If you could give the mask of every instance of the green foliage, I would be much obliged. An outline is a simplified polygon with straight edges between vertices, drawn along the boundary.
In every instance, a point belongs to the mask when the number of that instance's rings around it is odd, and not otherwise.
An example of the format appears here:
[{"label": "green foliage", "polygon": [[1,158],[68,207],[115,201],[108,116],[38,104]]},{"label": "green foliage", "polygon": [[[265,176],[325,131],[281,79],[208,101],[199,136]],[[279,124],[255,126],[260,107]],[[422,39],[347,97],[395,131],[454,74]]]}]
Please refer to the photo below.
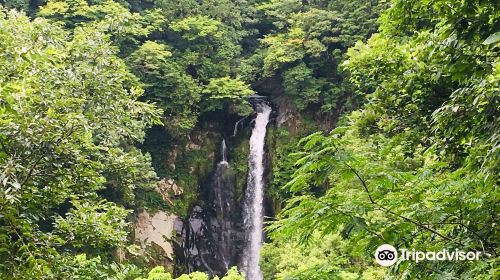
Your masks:
[{"label": "green foliage", "polygon": [[[231,267],[226,274],[226,275],[221,278],[221,280],[241,280],[245,279],[243,274],[238,272],[237,268],[235,267]],[[214,278],[214,280],[218,279],[216,278]]]},{"label": "green foliage", "polygon": [[[295,104],[298,109],[302,110],[306,109],[309,104],[313,104],[321,101],[320,100],[323,88],[326,84],[324,79],[318,79],[313,77],[312,69],[308,68],[305,63],[301,63],[289,69],[283,74],[283,78],[284,88],[287,94],[291,96],[295,100]],[[304,102],[300,102],[296,100],[307,100]]]},{"label": "green foliage", "polygon": [[30,7],[29,8],[30,1],[26,0],[5,0],[7,1],[3,1],[2,4],[5,8],[9,9],[13,9],[22,10],[26,12],[28,12]]},{"label": "green foliage", "polygon": [[203,140],[203,148],[199,150],[184,151],[177,162],[175,169],[171,169],[169,173],[171,178],[174,178],[183,189],[182,199],[174,200],[172,211],[183,217],[187,217],[189,214],[189,210],[192,205],[204,203],[199,198],[200,184],[207,179],[212,170],[213,158],[209,155],[216,150],[216,146],[219,142],[217,138]]},{"label": "green foliage", "polygon": [[[297,280],[301,279],[305,280],[318,279],[340,279],[344,280],[353,279],[361,279],[370,280],[381,279],[385,273],[383,268],[379,267],[373,267],[370,262],[366,262],[350,253],[350,249],[340,236],[335,234],[322,236],[316,232],[311,239],[307,246],[298,244],[294,242],[276,242],[264,245],[261,254],[261,268],[264,274],[264,279],[290,279]],[[356,266],[351,265],[356,262]]]},{"label": "green foliage", "polygon": [[295,162],[300,157],[294,153],[299,148],[299,140],[303,137],[319,129],[319,126],[310,120],[304,120],[304,123],[300,125],[301,128],[298,135],[292,135],[288,129],[284,127],[274,128],[267,128],[269,129],[267,144],[273,149],[273,153],[271,155],[271,166],[272,170],[270,180],[265,192],[277,202],[275,211],[279,211],[282,203],[290,197],[290,192],[281,187],[290,181],[295,170]]},{"label": "green foliage", "polygon": [[173,279],[170,273],[165,272],[163,267],[159,266],[152,269],[151,270],[148,274],[148,277],[146,278],[136,278],[136,280],[171,280]]},{"label": "green foliage", "polygon": [[[447,162],[439,161],[432,149],[424,153],[421,148],[409,157],[405,148],[409,135],[403,134],[388,139],[381,135],[363,136],[353,127],[348,129],[340,129],[331,136],[313,135],[303,140],[302,158],[297,161],[298,168],[292,179],[284,188],[295,193],[279,216],[280,220],[268,228],[278,240],[294,237],[301,243],[310,241],[317,229],[323,234],[338,233],[344,236],[355,257],[361,258],[368,262],[373,261],[372,253],[379,244],[388,243],[400,248],[414,248],[418,250],[437,251],[442,249],[479,250],[493,257],[498,243],[498,231],[496,227],[485,226],[492,224],[499,209],[495,204],[495,185],[466,167],[450,171]],[[391,274],[399,278],[405,275],[432,275],[453,274],[459,271],[468,271],[474,275],[491,275],[490,267],[499,260],[486,258],[476,263],[458,263],[444,264],[432,262],[426,265],[432,269],[422,271],[422,267],[408,262],[401,263]]]},{"label": "green foliage", "polygon": [[[272,168],[268,193],[275,201],[275,210],[283,210],[269,227],[271,242],[264,247],[262,267],[267,279],[496,279],[499,272],[498,192],[500,115],[499,6],[491,1],[407,0],[378,1],[220,0],[89,1],[85,0],[20,1],[2,1],[0,20],[0,279],[172,279],[160,266],[143,278],[139,267],[114,262],[113,251],[128,246],[128,208],[166,209],[185,217],[191,204],[199,203],[199,185],[211,172],[220,134],[213,132],[215,116],[248,116],[253,112],[246,98],[254,92],[251,86],[279,98],[290,99],[298,110],[323,122],[323,129],[330,131],[345,110],[359,109],[346,115],[330,134],[315,133],[298,142],[297,138],[320,126],[298,123],[296,128],[277,128],[268,134]],[[424,263],[400,262],[388,270],[373,265],[373,250],[382,243],[391,243],[397,247],[427,250],[453,249],[481,251],[485,257],[476,262],[440,262]],[[152,158],[135,147],[145,139],[145,130],[155,123],[162,133],[150,133],[142,149],[154,152],[155,168],[161,178],[172,178],[185,192],[167,204],[154,189],[158,177],[151,167]],[[231,151],[231,166],[238,176],[237,196],[242,197],[247,168],[248,142],[237,139]],[[205,273],[182,275],[178,279],[209,279]],[[223,279],[244,279],[234,268]],[[10,8],[21,9],[39,18],[31,20]]]},{"label": "green foliage", "polygon": [[195,16],[191,17],[188,17],[172,23],[170,24],[170,28],[174,31],[181,33],[183,38],[189,41],[191,41],[202,38],[212,37],[216,39],[220,39],[224,34],[220,29],[222,23],[216,20],[210,18],[206,16]]},{"label": "green foliage", "polygon": [[[347,79],[345,73],[337,66],[343,62],[346,50],[358,40],[364,40],[377,30],[376,18],[385,4],[375,1],[277,1],[273,0],[259,6],[259,10],[265,14],[264,18],[275,26],[275,30],[266,35],[262,40],[262,51],[258,51],[253,58],[246,60],[243,67],[245,77],[251,80],[257,80],[273,76],[281,77],[285,94],[290,96],[299,110],[317,113],[333,120],[339,117],[335,110],[340,111],[345,107],[352,94],[352,88]],[[248,71],[254,74],[248,76]]]},{"label": "green foliage", "polygon": [[95,280],[96,279],[123,280],[130,280],[134,279],[142,274],[142,270],[131,264],[125,264],[127,265],[113,263],[109,265],[103,264],[100,257],[89,258],[84,254],[73,256],[67,256],[61,259],[56,265],[52,263],[53,277],[59,277],[55,279]]},{"label": "green foliage", "polygon": [[252,106],[247,102],[247,97],[255,93],[249,86],[239,79],[232,79],[228,77],[211,79],[208,85],[204,88],[203,92],[207,97],[207,101],[205,106],[205,110],[212,111],[216,109],[220,109],[224,106],[229,106],[229,111],[241,116],[245,116],[250,115],[253,111]]},{"label": "green foliage", "polygon": [[[137,150],[132,144],[143,141],[145,128],[159,121],[159,111],[150,104],[138,101],[142,91],[122,60],[117,57],[117,48],[111,45],[110,36],[89,27],[76,28],[71,37],[67,32],[43,19],[30,20],[19,12],[2,10],[0,12],[0,129],[0,182],[0,274],[2,279],[40,279],[46,277],[60,277],[58,269],[67,258],[86,251],[93,256],[109,257],[116,247],[125,247],[128,225],[125,220],[128,211],[118,204],[106,200],[105,190],[113,190],[114,195],[125,199],[115,200],[121,204],[133,204],[133,194],[136,188],[153,188],[157,178],[150,165],[150,158]],[[93,261],[81,265],[88,267]]]},{"label": "green foliage", "polygon": [[129,63],[134,71],[141,79],[146,89],[146,97],[150,100],[157,102],[158,105],[165,110],[166,117],[163,122],[171,134],[176,135],[188,132],[193,129],[196,124],[198,115],[197,110],[200,100],[201,88],[196,81],[181,68],[183,67],[171,59],[172,54],[166,45],[150,41],[145,41],[128,59]]},{"label": "green foliage", "polygon": [[239,131],[237,136],[230,138],[228,145],[230,148],[229,152],[230,156],[230,161],[229,159],[230,167],[229,172],[234,172],[235,182],[236,180],[235,193],[235,199],[242,202],[245,195],[245,189],[247,180],[248,168],[249,142],[250,135],[249,131]]},{"label": "green foliage", "polygon": [[130,212],[109,202],[85,202],[81,203],[75,200],[73,207],[66,214],[66,218],[56,217],[54,224],[56,234],[65,237],[66,245],[70,245],[76,249],[89,248],[94,249],[89,251],[95,251],[95,249],[107,250],[125,243],[127,240],[127,233],[128,223],[124,220]]},{"label": "green foliage", "polygon": [[158,10],[154,10],[148,11],[142,15],[138,13],[132,13],[129,9],[118,2],[110,0],[100,1],[74,0],[67,0],[63,1],[55,0],[50,0],[42,7],[38,13],[39,16],[50,19],[59,23],[64,23],[66,27],[73,28],[76,26],[88,25],[99,26],[106,29],[106,31],[112,33],[114,37],[122,39],[127,36],[145,36],[157,29],[162,22],[162,18]]},{"label": "green foliage", "polygon": [[[365,43],[359,42],[347,52],[347,58],[342,67],[350,73],[350,79],[359,95],[368,101],[363,108],[350,114],[341,126],[328,135],[317,133],[303,139],[294,156],[299,157],[292,179],[283,186],[284,191],[293,193],[277,222],[268,227],[280,247],[290,246],[285,241],[302,244],[313,243],[317,230],[323,235],[340,234],[353,257],[369,263],[373,260],[373,253],[380,244],[389,243],[398,248],[411,248],[424,251],[454,250],[481,251],[484,257],[474,262],[428,262],[423,265],[407,261],[399,262],[386,272],[386,278],[403,279],[491,279],[497,276],[499,233],[496,224],[498,217],[498,173],[499,159],[498,149],[498,64],[498,46],[486,43],[497,28],[498,5],[483,1],[458,2],[454,6],[448,1],[396,1],[381,18],[381,33],[373,36]],[[359,265],[352,263],[346,270]],[[430,18],[429,6],[433,12]]]},{"label": "green foliage", "polygon": [[[225,0],[207,0],[203,1],[189,0],[176,1],[162,0],[155,0],[155,6],[161,8],[166,17],[169,22],[186,19],[186,22],[189,22],[196,18],[200,18],[204,21],[214,23],[212,20],[216,20],[224,25],[230,31],[230,35],[238,40],[256,32],[255,27],[251,25],[258,23],[255,21],[256,12],[253,3],[259,1],[245,0],[241,1]],[[196,25],[197,23],[192,23]]]},{"label": "green foliage", "polygon": [[[221,77],[227,76],[231,74],[231,69],[233,65],[233,61],[241,51],[240,47],[237,43],[237,38],[233,37],[230,30],[219,21],[205,17],[193,17],[176,21],[168,26],[179,36],[172,44],[177,51],[179,63],[185,67],[192,76],[204,84],[208,83],[210,78]],[[209,25],[207,26],[201,25],[197,25],[199,20]]]},{"label": "green foliage", "polygon": [[[376,104],[372,107],[385,123],[378,126],[398,132],[410,128],[420,130],[434,143],[433,148],[451,158],[456,163],[462,162],[466,155],[476,154],[475,159],[467,164],[472,164],[479,159],[480,170],[493,174],[498,173],[494,163],[495,148],[498,144],[498,111],[500,100],[497,93],[499,77],[498,70],[498,48],[493,45],[482,44],[495,30],[494,19],[498,17],[498,7],[489,3],[471,1],[470,6],[459,4],[456,9],[449,8],[445,1],[436,1],[434,7],[440,16],[425,24],[419,22],[419,32],[410,37],[403,37],[390,40],[375,35],[367,44],[359,44],[349,52],[349,58],[346,67],[352,74],[352,80],[360,90],[374,95],[369,99]],[[398,1],[382,19],[385,33],[396,32],[394,25],[401,24],[397,29],[414,28],[413,17],[400,17],[406,4]],[[480,11],[476,19],[470,21],[471,9]],[[456,26],[450,23],[462,18],[468,24]],[[422,13],[420,4],[411,7]],[[434,132],[434,137],[428,132]]]},{"label": "green foliage", "polygon": [[[249,86],[238,79],[231,78],[234,61],[241,51],[238,41],[242,36],[233,28],[241,26],[240,18],[233,18],[238,16],[237,9],[229,10],[233,4],[232,2],[221,3],[217,1],[212,3],[198,3],[186,1],[181,3],[170,3],[158,1],[157,6],[167,13],[167,20],[165,28],[170,33],[172,38],[163,38],[155,42],[147,41],[134,52],[128,59],[130,65],[145,84],[147,99],[156,101],[165,111],[164,123],[170,133],[175,136],[185,135],[194,129],[197,124],[200,114],[217,110],[238,115],[248,115],[253,111],[244,97],[253,93]],[[169,9],[174,8],[180,13],[185,7],[190,7],[185,16],[172,15]],[[206,100],[202,100],[202,93],[207,96]],[[197,5],[203,5],[198,9]]]},{"label": "green foliage", "polygon": [[[136,278],[136,280],[209,280],[210,278],[205,273],[199,272],[193,272],[189,274],[184,274],[174,279],[168,272],[165,272],[163,267],[154,267],[148,274],[148,278]],[[237,271],[236,267],[230,268],[225,276],[220,279],[222,280],[244,280],[244,277]],[[213,280],[217,280],[220,278],[218,277],[213,278]]]},{"label": "green foliage", "polygon": [[153,189],[145,190],[138,193],[138,206],[154,211],[160,209],[169,211],[176,214],[181,217],[187,217],[191,206],[195,204],[199,205],[203,203],[199,196],[200,189],[200,185],[210,179],[215,161],[215,154],[220,144],[221,139],[219,131],[209,127],[199,128],[195,131],[191,132],[186,138],[176,138],[170,137],[163,127],[156,126],[148,132],[148,137],[142,146],[145,151],[147,151],[153,155],[155,169],[160,177],[164,178],[173,179],[178,186],[182,189],[182,194],[174,196],[172,193],[171,201],[164,201],[160,195]]}]

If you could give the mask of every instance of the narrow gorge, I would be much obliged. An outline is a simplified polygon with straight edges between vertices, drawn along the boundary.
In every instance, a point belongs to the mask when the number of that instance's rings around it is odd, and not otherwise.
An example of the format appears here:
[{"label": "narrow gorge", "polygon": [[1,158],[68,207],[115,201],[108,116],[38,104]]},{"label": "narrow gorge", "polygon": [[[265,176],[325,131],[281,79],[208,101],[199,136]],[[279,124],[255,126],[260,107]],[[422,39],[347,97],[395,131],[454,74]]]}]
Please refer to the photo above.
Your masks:
[{"label": "narrow gorge", "polygon": [[[243,142],[248,145],[248,170],[246,174],[240,173],[240,181],[245,176],[244,193],[238,199],[236,195],[237,175],[230,165],[231,157],[225,138],[223,136],[218,150],[219,159],[215,166],[210,179],[207,183],[206,198],[204,205],[196,205],[191,208],[188,219],[181,222],[182,226],[178,228],[180,240],[176,252],[176,258],[179,266],[185,266],[187,271],[204,271],[211,275],[223,275],[231,266],[237,266],[246,273],[248,279],[257,280],[263,278],[259,266],[259,254],[263,239],[263,229],[266,162],[266,134],[272,111],[269,101],[263,97],[255,96],[250,99],[255,111],[254,115],[243,125],[241,119],[234,124],[235,129],[238,125],[244,126],[240,133],[251,131],[249,140]],[[237,136],[236,128],[229,138]]]}]

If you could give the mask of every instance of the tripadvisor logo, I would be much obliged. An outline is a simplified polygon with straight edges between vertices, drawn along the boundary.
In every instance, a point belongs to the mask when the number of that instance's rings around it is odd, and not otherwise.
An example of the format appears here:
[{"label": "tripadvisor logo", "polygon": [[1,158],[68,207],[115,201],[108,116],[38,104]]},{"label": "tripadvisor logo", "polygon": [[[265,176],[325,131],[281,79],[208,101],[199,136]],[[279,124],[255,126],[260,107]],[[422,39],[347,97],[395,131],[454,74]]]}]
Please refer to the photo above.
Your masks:
[{"label": "tripadvisor logo", "polygon": [[376,251],[375,254],[375,258],[378,264],[382,265],[383,266],[390,266],[396,263],[398,254],[396,248],[391,245],[387,244],[382,244],[384,245],[379,246]]},{"label": "tripadvisor logo", "polygon": [[425,251],[417,251],[414,249],[409,250],[407,249],[399,249],[399,251],[393,246],[388,244],[384,244],[379,246],[375,252],[375,258],[376,262],[382,266],[390,266],[394,264],[398,261],[398,254],[401,261],[409,260],[417,263],[424,260],[433,261],[469,261],[478,260],[481,252],[475,251],[471,251],[467,252],[456,249],[454,251],[450,251],[446,249],[437,252],[433,251],[423,252]]}]

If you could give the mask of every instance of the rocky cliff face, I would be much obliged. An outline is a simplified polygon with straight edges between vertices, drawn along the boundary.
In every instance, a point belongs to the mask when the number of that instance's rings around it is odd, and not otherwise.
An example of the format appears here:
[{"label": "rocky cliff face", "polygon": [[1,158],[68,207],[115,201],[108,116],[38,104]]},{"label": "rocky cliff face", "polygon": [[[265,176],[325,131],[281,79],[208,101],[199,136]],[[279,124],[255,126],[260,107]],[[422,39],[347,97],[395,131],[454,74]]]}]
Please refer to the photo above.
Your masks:
[{"label": "rocky cliff face", "polygon": [[138,216],[134,228],[136,242],[140,247],[139,253],[146,257],[153,251],[157,252],[159,256],[156,256],[155,263],[159,263],[165,266],[171,264],[174,259],[174,252],[171,240],[174,234],[174,230],[177,224],[181,222],[177,216],[163,211],[159,211],[155,213],[149,213],[143,209]]},{"label": "rocky cliff face", "polygon": [[273,104],[276,109],[276,119],[275,124],[276,122],[276,127],[283,127],[287,129],[292,136],[296,136],[301,128],[304,122],[303,118],[296,110],[289,99],[284,95],[280,95],[272,99]]},{"label": "rocky cliff face", "polygon": [[222,275],[232,266],[236,265],[239,261],[239,254],[243,249],[243,237],[241,222],[241,210],[240,203],[236,196],[236,174],[227,161],[225,148],[220,148],[221,159],[217,164],[213,173],[211,180],[204,185],[204,191],[200,198],[200,203],[191,208],[189,217],[184,221],[182,230],[180,232],[180,243],[176,244],[177,268],[188,272],[193,271],[204,271],[211,275]]},{"label": "rocky cliff face", "polygon": [[[163,200],[175,211],[182,208],[177,217],[164,211],[153,213],[141,213],[138,220],[136,234],[139,244],[147,247],[153,244],[165,252],[165,263],[174,261],[176,274],[194,271],[203,271],[213,275],[223,275],[229,267],[241,263],[241,255],[246,245],[242,213],[248,166],[249,145],[250,133],[254,124],[255,115],[243,119],[223,118],[202,125],[185,138],[176,140],[161,151],[157,145],[155,152],[160,152],[151,156],[163,159],[159,163],[160,175],[165,178],[160,181],[157,190]],[[291,138],[300,136],[305,122],[303,116],[296,111],[290,100],[283,95],[269,97],[273,111],[271,116],[270,135],[278,129],[287,131]],[[266,144],[265,177],[266,183],[271,177],[273,160],[276,145],[283,145],[288,143],[273,143],[284,140],[269,136],[271,140]],[[272,215],[275,209],[272,200],[268,196],[265,200],[265,215]],[[224,137],[227,141],[229,155],[224,155],[223,149],[218,147]],[[237,130],[234,126],[238,122]],[[163,234],[163,240],[159,239]]]}]

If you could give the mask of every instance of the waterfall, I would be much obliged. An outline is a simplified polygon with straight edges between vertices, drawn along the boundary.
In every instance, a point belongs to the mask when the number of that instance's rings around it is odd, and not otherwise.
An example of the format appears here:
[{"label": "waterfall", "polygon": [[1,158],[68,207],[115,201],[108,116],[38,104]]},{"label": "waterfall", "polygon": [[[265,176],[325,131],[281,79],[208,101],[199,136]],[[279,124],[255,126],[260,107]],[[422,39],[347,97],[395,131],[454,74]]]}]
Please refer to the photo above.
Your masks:
[{"label": "waterfall", "polygon": [[[251,98],[257,116],[250,123],[253,127],[249,143],[250,149],[248,157],[248,174],[246,188],[242,204],[237,191],[238,182],[237,173],[228,162],[230,158],[230,152],[225,139],[221,139],[218,159],[213,173],[210,180],[203,187],[203,206],[196,205],[190,209],[189,217],[178,228],[182,242],[178,243],[174,248],[178,265],[185,265],[187,271],[202,271],[208,273],[211,277],[224,275],[230,267],[237,265],[246,275],[246,280],[262,280],[263,276],[259,266],[259,258],[260,250],[263,240],[263,202],[264,198],[265,146],[266,127],[270,119],[271,108],[263,98]],[[243,119],[235,125],[236,133],[238,125],[242,126]]]},{"label": "waterfall", "polygon": [[221,144],[221,160],[217,165],[212,184],[212,190],[214,197],[213,206],[216,213],[216,220],[210,222],[220,229],[213,233],[219,236],[215,238],[219,252],[218,255],[226,271],[229,267],[229,260],[232,243],[230,238],[232,225],[228,215],[231,212],[230,205],[233,195],[228,192],[228,188],[233,184],[232,179],[228,174],[230,166],[227,160],[227,146],[224,138]]},{"label": "waterfall", "polygon": [[235,137],[237,135],[238,129],[239,126],[241,122],[248,118],[248,116],[246,116],[242,118],[235,123],[232,137]]},{"label": "waterfall", "polygon": [[223,139],[221,145],[221,156],[222,154],[221,160],[218,164],[228,165],[227,158],[227,148],[226,144],[225,139]]},{"label": "waterfall", "polygon": [[256,107],[257,115],[255,121],[250,140],[250,150],[248,162],[249,172],[247,182],[247,188],[245,196],[244,215],[244,219],[246,227],[248,246],[243,254],[242,261],[243,271],[245,272],[247,280],[262,280],[263,276],[259,266],[259,259],[263,236],[263,207],[264,185],[263,174],[264,176],[264,153],[266,130],[272,108],[263,102],[257,102]]}]

